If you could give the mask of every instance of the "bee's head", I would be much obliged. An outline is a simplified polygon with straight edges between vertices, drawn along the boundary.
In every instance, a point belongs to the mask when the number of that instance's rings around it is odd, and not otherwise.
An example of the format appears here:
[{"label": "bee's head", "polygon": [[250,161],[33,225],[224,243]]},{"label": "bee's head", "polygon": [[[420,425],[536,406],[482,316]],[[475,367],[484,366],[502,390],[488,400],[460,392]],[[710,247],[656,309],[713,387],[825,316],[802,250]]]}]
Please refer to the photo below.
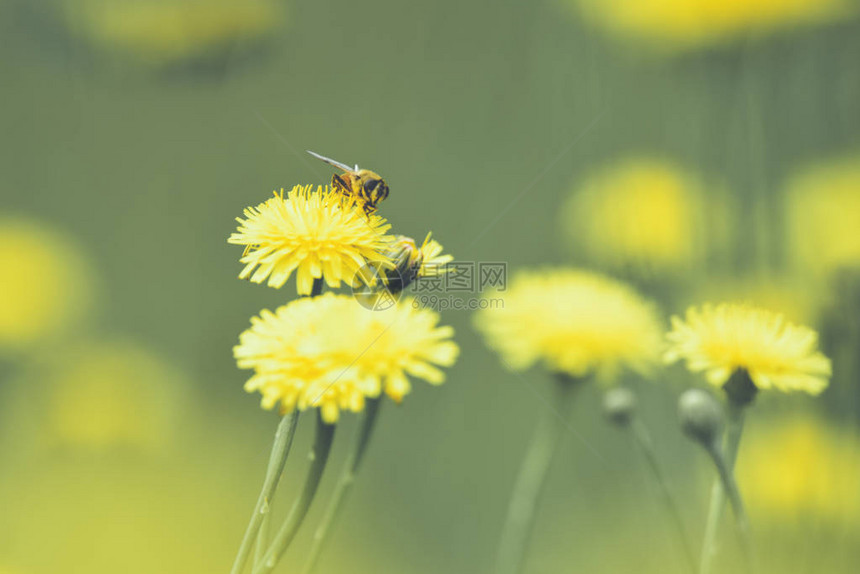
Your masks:
[{"label": "bee's head", "polygon": [[374,206],[388,197],[389,193],[389,188],[385,181],[377,174],[368,170],[362,170],[360,173],[360,178],[362,182],[362,187],[363,193],[368,202]]}]

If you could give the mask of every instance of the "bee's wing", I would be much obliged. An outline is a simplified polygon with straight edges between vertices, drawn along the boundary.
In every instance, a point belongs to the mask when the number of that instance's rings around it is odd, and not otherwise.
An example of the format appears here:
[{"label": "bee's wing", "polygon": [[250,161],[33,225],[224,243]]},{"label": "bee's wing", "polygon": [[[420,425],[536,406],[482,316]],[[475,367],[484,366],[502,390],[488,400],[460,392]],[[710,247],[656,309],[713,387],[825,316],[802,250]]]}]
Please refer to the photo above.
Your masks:
[{"label": "bee's wing", "polygon": [[316,158],[321,160],[333,166],[348,172],[355,171],[351,167],[347,165],[332,159],[321,155],[309,150],[306,150],[309,154]]}]

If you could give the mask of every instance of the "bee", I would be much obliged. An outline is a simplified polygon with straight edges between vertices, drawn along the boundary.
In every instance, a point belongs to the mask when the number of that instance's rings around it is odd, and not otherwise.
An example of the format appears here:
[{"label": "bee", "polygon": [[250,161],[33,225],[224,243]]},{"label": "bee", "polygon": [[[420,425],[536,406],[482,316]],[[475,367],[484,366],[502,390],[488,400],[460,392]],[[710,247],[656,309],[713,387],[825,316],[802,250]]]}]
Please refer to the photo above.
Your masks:
[{"label": "bee", "polygon": [[333,174],[331,183],[332,187],[347,196],[354,197],[364,208],[366,213],[370,214],[376,211],[378,203],[387,198],[389,194],[389,188],[385,181],[375,172],[365,169],[361,169],[356,165],[352,168],[342,163],[308,150],[308,154],[344,171],[342,174]]}]

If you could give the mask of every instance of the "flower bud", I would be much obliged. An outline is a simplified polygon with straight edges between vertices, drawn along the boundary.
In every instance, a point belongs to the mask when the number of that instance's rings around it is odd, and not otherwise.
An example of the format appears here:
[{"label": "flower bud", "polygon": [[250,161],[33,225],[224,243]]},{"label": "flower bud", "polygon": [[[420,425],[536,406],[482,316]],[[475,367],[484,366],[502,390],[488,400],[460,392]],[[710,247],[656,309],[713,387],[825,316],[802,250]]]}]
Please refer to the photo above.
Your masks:
[{"label": "flower bud", "polygon": [[605,415],[609,421],[621,427],[626,427],[630,422],[635,413],[637,403],[635,395],[631,390],[623,387],[617,387],[605,392],[603,399],[603,410]]},{"label": "flower bud", "polygon": [[679,399],[678,406],[678,412],[681,427],[685,434],[707,447],[715,445],[723,427],[724,421],[723,409],[718,400],[706,391],[698,389],[691,389],[683,393]]},{"label": "flower bud", "polygon": [[385,268],[382,271],[388,291],[392,293],[399,293],[407,287],[418,277],[423,261],[423,254],[413,239],[399,234],[395,239],[391,248],[386,254],[393,262],[393,266]]}]

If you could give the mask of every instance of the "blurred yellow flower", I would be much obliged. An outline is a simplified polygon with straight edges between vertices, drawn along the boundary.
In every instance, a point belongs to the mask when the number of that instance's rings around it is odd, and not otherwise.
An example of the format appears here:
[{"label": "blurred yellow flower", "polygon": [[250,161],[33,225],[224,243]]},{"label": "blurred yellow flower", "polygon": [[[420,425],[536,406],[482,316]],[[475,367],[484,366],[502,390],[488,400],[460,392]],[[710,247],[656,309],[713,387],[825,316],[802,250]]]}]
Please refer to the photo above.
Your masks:
[{"label": "blurred yellow flower", "polygon": [[89,263],[71,239],[38,222],[21,219],[3,218],[0,222],[0,283],[2,290],[0,301],[0,352],[23,350],[42,338],[58,333],[82,317],[92,305],[93,274]]},{"label": "blurred yellow flower", "polygon": [[164,447],[171,437],[182,394],[183,381],[170,365],[148,350],[132,342],[115,340],[77,345],[65,351],[52,366],[52,376],[47,380],[49,392],[46,411],[48,422],[44,429],[50,443],[98,450],[118,446],[155,450]]},{"label": "blurred yellow flower", "polygon": [[670,345],[665,355],[666,363],[684,359],[692,372],[704,372],[708,382],[715,386],[723,386],[735,371],[744,369],[759,390],[802,391],[815,395],[821,392],[827,387],[831,373],[831,361],[817,350],[818,335],[813,329],[788,322],[783,315],[744,304],[723,303],[716,306],[705,304],[701,308],[689,307],[683,320],[679,316],[672,317],[672,330],[666,335]]},{"label": "blurred yellow flower", "polygon": [[278,0],[65,0],[64,5],[68,23],[72,30],[100,48],[129,56],[144,64],[158,66],[174,64],[226,53],[239,42],[260,39],[269,36],[281,26],[284,20],[284,1]]},{"label": "blurred yellow flower", "polygon": [[455,363],[459,350],[452,340],[453,328],[437,325],[440,315],[430,310],[417,308],[413,300],[406,299],[385,310],[368,310],[349,296],[327,293],[322,296],[295,300],[273,312],[265,310],[251,320],[252,326],[242,334],[234,353],[240,368],[253,369],[255,374],[244,385],[248,392],[259,391],[262,395],[262,406],[269,410],[279,403],[282,413],[319,407],[325,421],[335,423],[341,410],[362,411],[366,397],[377,397],[382,391],[398,403],[411,390],[408,375],[423,379],[434,385],[444,382],[444,373],[437,367],[446,367]]},{"label": "blurred yellow flower", "polygon": [[658,48],[673,50],[692,48],[741,39],[748,33],[764,33],[779,29],[788,29],[801,25],[838,20],[852,13],[855,6],[848,0],[567,0],[578,5],[586,18],[623,37],[643,40]]},{"label": "blurred yellow flower", "polygon": [[799,272],[825,273],[843,267],[860,267],[860,198],[860,157],[822,165],[808,169],[796,176],[789,186],[788,195],[786,238],[793,261]]},{"label": "blurred yellow flower", "polygon": [[854,432],[833,426],[809,416],[767,421],[767,426],[749,434],[742,456],[738,463],[739,480],[752,511],[761,519],[780,524],[792,519],[823,519],[838,523],[860,523],[860,491],[857,480],[860,475],[860,441]]},{"label": "blurred yellow flower", "polygon": [[[700,186],[693,177],[670,163],[640,158],[628,160],[599,172],[584,182],[567,200],[561,212],[561,224],[571,246],[594,263],[619,268],[633,267],[641,271],[688,267],[703,259],[706,246],[706,202]],[[710,220],[726,226],[728,218],[711,217]]]},{"label": "blurred yellow flower", "polygon": [[490,347],[499,352],[505,363],[515,370],[525,369],[539,361],[552,371],[563,372],[576,377],[583,377],[593,372],[605,380],[613,378],[623,366],[645,374],[658,361],[661,348],[661,325],[654,306],[627,285],[597,274],[571,269],[552,269],[518,273],[506,292],[495,292],[485,296],[488,301],[499,297],[504,303],[500,306],[487,305],[475,315],[475,325],[484,335]]},{"label": "blurred yellow flower", "polygon": [[329,287],[336,288],[344,281],[351,284],[357,278],[365,279],[366,272],[358,273],[368,264],[389,262],[385,254],[394,238],[384,234],[390,227],[384,218],[377,215],[366,215],[361,207],[343,197],[340,193],[321,186],[314,191],[311,185],[294,187],[284,198],[283,191],[256,207],[245,208],[245,219],[237,218],[241,226],[228,239],[229,243],[246,246],[245,252],[240,261],[246,265],[238,277],[260,284],[268,278],[268,286],[282,287],[295,270],[297,275],[297,290],[300,295],[311,294],[314,278],[324,278]]}]

